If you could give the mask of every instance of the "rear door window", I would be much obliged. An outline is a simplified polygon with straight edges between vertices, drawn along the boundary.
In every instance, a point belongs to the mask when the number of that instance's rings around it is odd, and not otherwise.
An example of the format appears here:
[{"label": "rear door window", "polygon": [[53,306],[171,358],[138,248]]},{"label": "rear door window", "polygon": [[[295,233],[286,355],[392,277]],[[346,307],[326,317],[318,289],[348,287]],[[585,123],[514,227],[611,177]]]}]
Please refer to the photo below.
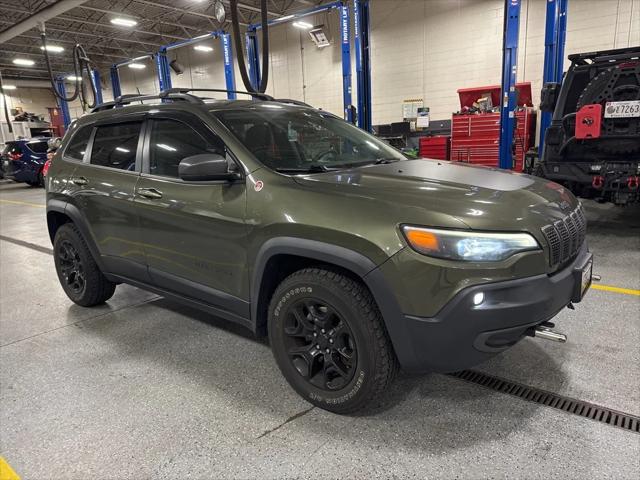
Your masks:
[{"label": "rear door window", "polygon": [[92,126],[86,126],[77,131],[71,140],[64,153],[65,157],[81,161],[83,160],[93,128]]},{"label": "rear door window", "polygon": [[117,169],[131,171],[135,171],[136,157],[137,149],[142,122],[128,122],[110,125],[98,126],[94,138],[91,151],[90,164],[97,165]]}]

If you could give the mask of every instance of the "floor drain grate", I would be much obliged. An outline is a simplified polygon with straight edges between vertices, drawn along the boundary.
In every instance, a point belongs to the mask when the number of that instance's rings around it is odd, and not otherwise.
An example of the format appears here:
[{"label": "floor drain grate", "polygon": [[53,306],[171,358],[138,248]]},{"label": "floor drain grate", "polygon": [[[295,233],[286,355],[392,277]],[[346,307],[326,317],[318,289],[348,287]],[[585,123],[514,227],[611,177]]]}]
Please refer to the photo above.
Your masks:
[{"label": "floor drain grate", "polygon": [[605,407],[549,392],[476,371],[470,370],[448,374],[450,376],[485,387],[498,392],[515,396],[525,400],[593,420],[636,433],[640,433],[640,417],[610,409]]}]

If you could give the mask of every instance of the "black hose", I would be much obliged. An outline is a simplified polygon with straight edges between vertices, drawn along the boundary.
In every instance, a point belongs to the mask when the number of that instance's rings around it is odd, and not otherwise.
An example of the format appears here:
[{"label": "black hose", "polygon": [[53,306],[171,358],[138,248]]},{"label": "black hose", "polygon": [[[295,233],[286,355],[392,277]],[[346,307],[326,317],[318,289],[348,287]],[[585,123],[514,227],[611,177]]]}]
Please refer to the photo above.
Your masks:
[{"label": "black hose", "polygon": [[267,88],[269,72],[269,48],[268,27],[267,0],[261,0],[261,13],[262,35],[262,61],[261,82],[259,90],[260,93],[265,93]]},{"label": "black hose", "polygon": [[[74,45],[72,56],[74,68],[75,86],[73,94],[67,98],[59,92],[55,82],[55,78],[52,70],[46,42],[46,35],[44,31],[40,33],[49,79],[55,96],[62,101],[71,102],[79,97],[84,112],[88,108],[92,108],[96,106],[97,102],[97,96],[96,87],[93,83],[91,73],[91,63],[83,47],[79,44]],[[92,102],[87,102],[87,92],[85,83],[81,82],[85,72],[88,81],[91,86]]]},{"label": "black hose", "polygon": [[230,5],[234,44],[236,45],[237,59],[238,66],[243,83],[247,91],[253,93],[264,93],[267,87],[269,71],[269,48],[268,29],[267,6],[267,0],[261,0],[261,20],[263,48],[262,69],[262,75],[261,82],[257,89],[252,84],[247,71],[244,55],[244,51],[240,33],[238,14],[238,0],[231,0]]},{"label": "black hose", "polygon": [[3,97],[4,113],[5,117],[8,127],[9,133],[13,133],[13,129],[9,114],[7,96],[4,91],[4,86],[3,84],[1,70],[0,73],[0,93]]}]

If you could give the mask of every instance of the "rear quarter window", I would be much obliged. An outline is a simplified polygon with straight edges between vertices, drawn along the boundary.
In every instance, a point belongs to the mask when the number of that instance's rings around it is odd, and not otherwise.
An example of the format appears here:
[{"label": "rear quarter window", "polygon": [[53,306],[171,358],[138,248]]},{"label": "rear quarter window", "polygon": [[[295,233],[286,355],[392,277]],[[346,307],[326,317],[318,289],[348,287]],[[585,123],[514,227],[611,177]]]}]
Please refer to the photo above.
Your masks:
[{"label": "rear quarter window", "polygon": [[29,142],[26,144],[29,149],[33,152],[38,154],[42,153],[46,153],[48,148],[48,145],[46,141],[38,141],[36,142]]},{"label": "rear quarter window", "polygon": [[67,158],[82,161],[92,132],[92,126],[81,127],[72,137],[66,149],[63,155]]}]

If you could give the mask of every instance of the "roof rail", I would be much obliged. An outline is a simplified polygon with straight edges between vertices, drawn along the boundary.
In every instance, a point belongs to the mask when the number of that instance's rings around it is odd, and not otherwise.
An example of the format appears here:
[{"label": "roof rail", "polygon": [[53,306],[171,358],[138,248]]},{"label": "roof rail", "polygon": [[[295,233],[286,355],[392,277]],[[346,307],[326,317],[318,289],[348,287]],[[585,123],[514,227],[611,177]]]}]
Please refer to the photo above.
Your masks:
[{"label": "roof rail", "polygon": [[194,95],[190,95],[179,92],[168,91],[161,92],[158,94],[141,95],[137,94],[129,94],[121,95],[111,102],[106,102],[96,106],[90,111],[93,113],[114,108],[132,103],[139,102],[142,104],[143,101],[157,99],[165,100],[166,99],[184,101],[194,104],[205,104],[202,100]]},{"label": "roof rail", "polygon": [[288,104],[300,106],[310,107],[312,106],[302,101],[291,99],[281,99],[279,98],[274,100],[276,102]]},{"label": "roof rail", "polygon": [[267,94],[255,92],[240,91],[236,90],[217,89],[205,88],[173,88],[162,91],[162,93],[172,93],[186,94],[190,92],[195,91],[226,93],[231,93],[248,95],[262,100],[268,101],[272,101],[275,99],[273,97]]}]

